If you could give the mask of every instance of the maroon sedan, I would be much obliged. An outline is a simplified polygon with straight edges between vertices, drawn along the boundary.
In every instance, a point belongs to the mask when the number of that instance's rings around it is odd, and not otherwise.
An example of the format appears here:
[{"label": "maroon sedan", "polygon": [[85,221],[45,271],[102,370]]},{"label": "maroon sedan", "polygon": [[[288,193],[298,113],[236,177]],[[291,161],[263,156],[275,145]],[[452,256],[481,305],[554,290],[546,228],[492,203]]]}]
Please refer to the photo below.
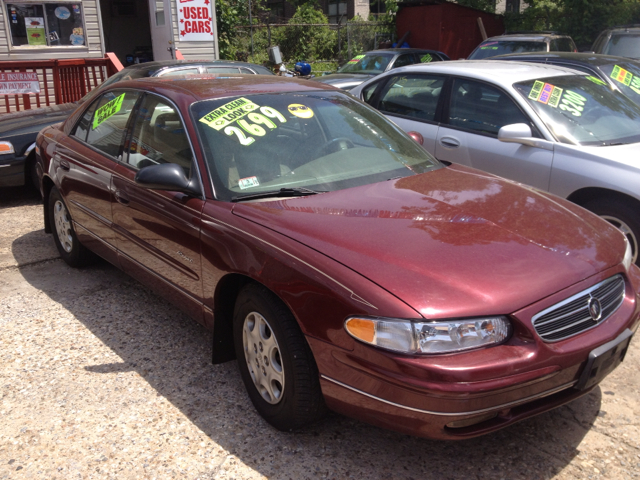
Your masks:
[{"label": "maroon sedan", "polygon": [[72,266],[84,266],[99,255],[162,294],[214,332],[213,362],[237,359],[250,398],[261,415],[279,430],[295,429],[316,420],[328,408],[377,425],[415,435],[446,439],[466,438],[490,432],[587,394],[621,362],[639,322],[640,270],[631,264],[630,248],[621,232],[596,216],[560,198],[476,170],[438,162],[382,115],[345,93],[315,82],[257,76],[238,78],[145,79],[114,84],[88,105],[83,105],[65,122],[41,131],[37,144],[47,232],[51,232],[63,259]]}]

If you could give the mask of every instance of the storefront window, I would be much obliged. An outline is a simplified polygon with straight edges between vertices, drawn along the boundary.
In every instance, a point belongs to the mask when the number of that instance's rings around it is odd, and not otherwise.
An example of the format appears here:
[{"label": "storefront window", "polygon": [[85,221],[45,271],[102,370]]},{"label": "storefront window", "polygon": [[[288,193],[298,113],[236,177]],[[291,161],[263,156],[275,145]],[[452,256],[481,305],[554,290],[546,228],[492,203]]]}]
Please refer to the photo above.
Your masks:
[{"label": "storefront window", "polygon": [[39,4],[27,3],[6,4],[8,20],[10,27],[12,46],[85,46],[86,42],[82,11],[82,5],[78,3],[43,3]]}]

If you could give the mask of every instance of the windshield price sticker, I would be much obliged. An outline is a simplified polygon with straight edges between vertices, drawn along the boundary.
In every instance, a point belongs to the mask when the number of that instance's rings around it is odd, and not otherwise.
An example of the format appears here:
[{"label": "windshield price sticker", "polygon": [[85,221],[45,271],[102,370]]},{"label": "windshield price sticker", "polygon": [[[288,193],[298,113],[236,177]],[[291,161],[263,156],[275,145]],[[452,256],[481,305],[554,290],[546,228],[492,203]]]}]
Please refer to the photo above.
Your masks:
[{"label": "windshield price sticker", "polygon": [[587,101],[585,97],[573,91],[567,90],[562,99],[562,104],[560,104],[560,110],[567,111],[573,115],[578,117],[581,116]]},{"label": "windshield price sticker", "polygon": [[253,111],[259,108],[256,104],[244,98],[239,98],[222,106],[206,115],[200,119],[201,122],[206,124],[216,130],[220,130],[232,123],[236,122]]},{"label": "windshield price sticker", "polygon": [[[274,108],[265,106],[261,107],[243,97],[220,107],[201,118],[199,121],[219,131],[224,128],[224,133],[229,136],[235,136],[241,145],[248,146],[254,143],[256,139],[253,137],[264,137],[268,131],[275,130],[278,126],[272,119],[276,119],[281,123],[286,123],[286,118],[278,111]],[[260,113],[254,111],[259,109]],[[235,122],[237,125],[230,125]],[[254,136],[248,136],[247,133],[248,133]]]},{"label": "windshield price sticker", "polygon": [[360,55],[356,56],[352,59],[347,62],[349,64],[353,64],[358,63],[361,59],[365,57],[365,55]]},{"label": "windshield price sticker", "polygon": [[482,45],[481,50],[496,50],[499,48],[496,46],[483,46]]},{"label": "windshield price sticker", "polygon": [[630,72],[616,65],[611,73],[610,77],[619,82],[625,84],[623,85],[630,86],[633,76]]},{"label": "windshield price sticker", "polygon": [[245,189],[254,187],[259,186],[259,182],[257,177],[255,176],[251,176],[253,177],[248,177],[240,179],[238,182],[239,187],[241,190],[245,190]]},{"label": "windshield price sticker", "polygon": [[432,61],[433,59],[432,55],[428,54],[425,55],[421,57],[421,62],[424,63],[428,63]]},{"label": "windshield price sticker", "polygon": [[550,84],[539,81],[536,81],[533,86],[528,97],[529,99],[557,108],[563,92],[563,89]]},{"label": "windshield price sticker", "polygon": [[125,94],[123,93],[117,97],[96,110],[96,112],[94,116],[93,127],[94,130],[102,123],[112,116],[119,112],[121,109]]},{"label": "windshield price sticker", "polygon": [[592,76],[587,76],[586,79],[589,80],[594,83],[600,85],[606,85],[606,82],[596,77]]}]

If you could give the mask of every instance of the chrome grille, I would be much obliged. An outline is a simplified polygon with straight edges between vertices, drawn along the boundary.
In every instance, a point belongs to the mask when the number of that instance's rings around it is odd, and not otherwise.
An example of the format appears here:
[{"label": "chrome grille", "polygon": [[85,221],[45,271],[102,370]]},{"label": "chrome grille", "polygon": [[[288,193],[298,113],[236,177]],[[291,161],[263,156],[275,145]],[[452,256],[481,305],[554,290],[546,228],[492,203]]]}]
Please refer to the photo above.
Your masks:
[{"label": "chrome grille", "polygon": [[[621,305],[624,298],[625,288],[623,275],[616,275],[557,304],[535,315],[532,319],[533,326],[542,339],[549,342],[553,342],[567,338],[596,326],[608,318]],[[594,304],[599,304],[601,313],[598,318],[593,317],[589,306]],[[594,306],[596,313],[598,309]]]}]

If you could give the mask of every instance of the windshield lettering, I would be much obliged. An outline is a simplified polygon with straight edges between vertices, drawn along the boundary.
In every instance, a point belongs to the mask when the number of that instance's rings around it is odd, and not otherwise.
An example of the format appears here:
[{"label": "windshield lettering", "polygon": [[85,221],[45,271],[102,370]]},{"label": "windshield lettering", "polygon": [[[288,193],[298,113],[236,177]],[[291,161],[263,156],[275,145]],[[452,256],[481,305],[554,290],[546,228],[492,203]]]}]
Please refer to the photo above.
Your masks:
[{"label": "windshield lettering", "polygon": [[619,82],[627,86],[631,85],[631,79],[632,81],[633,74],[617,65],[616,65],[611,73],[610,77]]},{"label": "windshield lettering", "polygon": [[232,123],[247,115],[259,107],[255,104],[244,98],[240,98],[231,102],[230,102],[200,118],[200,122],[201,122],[216,130],[220,130]]}]

